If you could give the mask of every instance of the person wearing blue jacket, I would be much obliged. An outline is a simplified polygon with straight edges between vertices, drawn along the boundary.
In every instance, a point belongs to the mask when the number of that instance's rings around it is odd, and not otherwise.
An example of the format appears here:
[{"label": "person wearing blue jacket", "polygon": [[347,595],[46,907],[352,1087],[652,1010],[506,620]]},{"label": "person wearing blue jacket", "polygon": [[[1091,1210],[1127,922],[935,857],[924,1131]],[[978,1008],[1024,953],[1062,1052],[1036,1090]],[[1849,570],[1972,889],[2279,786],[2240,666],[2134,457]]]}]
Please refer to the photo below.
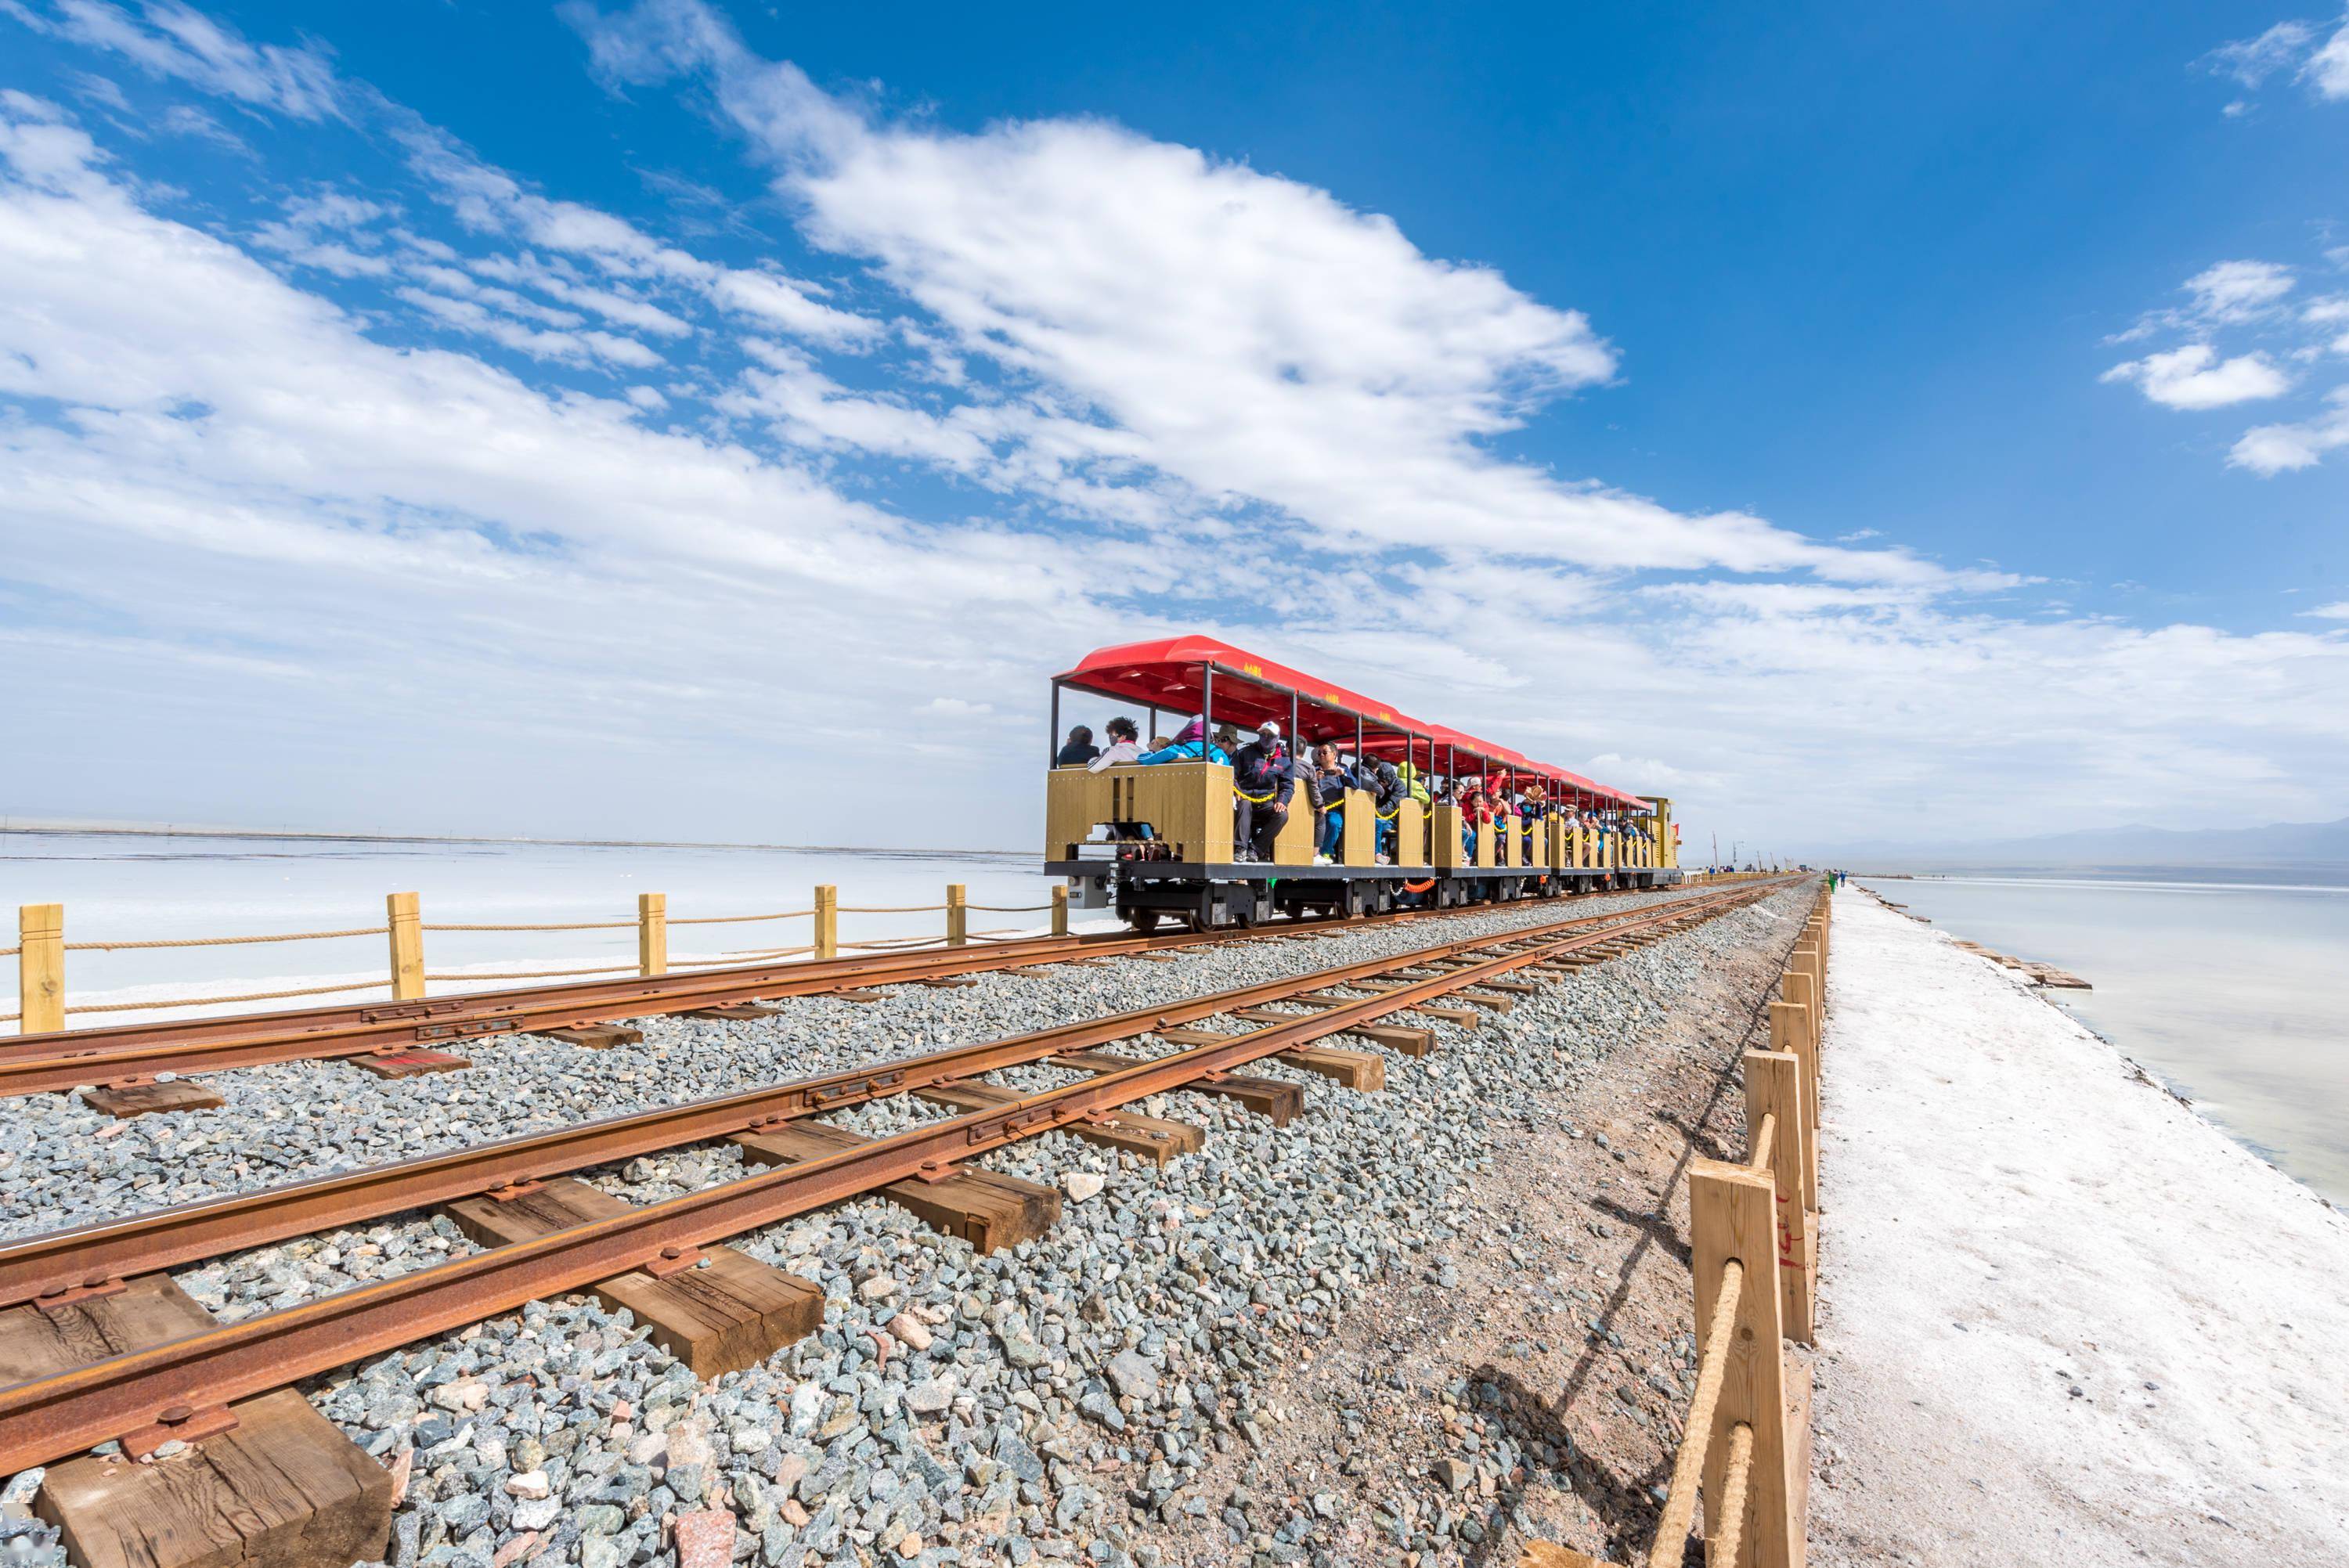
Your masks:
[{"label": "person wearing blue jacket", "polygon": [[1169,746],[1143,754],[1134,759],[1138,765],[1153,765],[1205,759],[1228,766],[1231,760],[1228,754],[1208,740],[1204,718],[1193,718]]}]

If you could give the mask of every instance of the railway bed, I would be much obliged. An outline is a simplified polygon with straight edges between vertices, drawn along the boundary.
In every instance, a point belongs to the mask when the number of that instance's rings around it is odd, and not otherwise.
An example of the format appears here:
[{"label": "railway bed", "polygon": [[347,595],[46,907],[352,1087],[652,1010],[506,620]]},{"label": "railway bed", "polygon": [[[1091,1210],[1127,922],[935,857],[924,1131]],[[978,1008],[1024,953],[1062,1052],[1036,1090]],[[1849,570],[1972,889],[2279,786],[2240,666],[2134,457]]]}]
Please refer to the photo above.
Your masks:
[{"label": "railway bed", "polygon": [[[168,1413],[167,1402],[179,1405],[201,1398],[189,1415],[165,1426],[181,1428],[200,1418],[206,1405],[261,1396],[295,1376],[324,1372],[355,1359],[517,1307],[523,1302],[602,1281],[606,1282],[605,1310],[609,1312],[622,1298],[608,1289],[608,1283],[620,1274],[636,1273],[636,1265],[647,1265],[654,1277],[688,1283],[719,1271],[716,1262],[682,1274],[665,1267],[664,1264],[690,1263],[705,1252],[713,1257],[738,1257],[754,1278],[768,1261],[788,1261],[793,1256],[788,1238],[779,1244],[769,1242],[780,1222],[843,1199],[885,1187],[918,1204],[926,1202],[933,1219],[957,1212],[954,1204],[969,1198],[961,1212],[969,1213],[978,1199],[970,1194],[957,1198],[957,1183],[968,1183],[971,1174],[952,1168],[972,1151],[1027,1140],[1046,1127],[1061,1126],[1110,1146],[1088,1150],[1086,1157],[1097,1162],[1112,1159],[1115,1152],[1143,1155],[1143,1164],[1123,1163],[1103,1174],[1116,1185],[1141,1181],[1145,1169],[1162,1181],[1174,1181],[1195,1162],[1177,1161],[1169,1169],[1176,1177],[1158,1169],[1164,1156],[1151,1160],[1151,1138],[1136,1136],[1149,1122],[1195,1128],[1204,1121],[1217,1129],[1206,1149],[1206,1165],[1211,1169],[1219,1162],[1218,1144],[1242,1145],[1253,1157],[1270,1142],[1275,1145],[1296,1131],[1276,1130],[1274,1124],[1295,1114],[1294,1100],[1325,1100],[1329,1091],[1315,1087],[1325,1082],[1347,1082],[1345,1058],[1332,1054],[1318,1062],[1309,1058],[1329,1049],[1319,1042],[1343,1030],[1358,1026],[1392,1031],[1399,1026],[1394,1020],[1376,1021],[1421,1003],[1440,1006],[1464,992],[1475,992],[1482,982],[1495,981],[1510,988],[1485,993],[1477,1006],[1496,1012],[1522,1002],[1537,1006],[1549,981],[1568,979],[1571,965],[1557,963],[1625,945],[1607,931],[1625,927],[1643,927],[1652,934],[1668,924],[1679,929],[1699,912],[1716,905],[1723,909],[1741,906],[1772,891],[1766,887],[1743,888],[1717,898],[1689,898],[1672,901],[1673,909],[1644,909],[1638,914],[1607,919],[1607,929],[1594,929],[1591,918],[1537,922],[1525,932],[1462,938],[1442,944],[1442,950],[1421,953],[1418,964],[1403,964],[1392,955],[1356,962],[1280,984],[1260,985],[1247,989],[1247,995],[1200,999],[1187,1006],[1159,1006],[1149,1019],[1130,1019],[1048,1030],[1044,1037],[1008,1046],[960,1047],[948,1061],[920,1068],[910,1063],[889,1064],[879,1075],[868,1070],[864,1082],[848,1086],[835,1077],[829,1088],[849,1088],[852,1092],[816,1099],[816,1088],[802,1085],[796,1101],[777,1110],[736,1106],[694,1125],[695,1137],[713,1137],[709,1128],[731,1114],[739,1130],[743,1121],[797,1109],[843,1106],[858,1099],[872,1099],[865,1120],[870,1129],[888,1135],[868,1144],[851,1144],[845,1132],[836,1135],[834,1152],[809,1149],[803,1140],[794,1148],[781,1133],[806,1127],[793,1120],[770,1130],[767,1137],[782,1147],[756,1148],[761,1131],[754,1130],[723,1149],[727,1158],[740,1158],[741,1153],[781,1161],[766,1173],[709,1190],[669,1198],[666,1202],[626,1206],[610,1193],[613,1187],[630,1184],[602,1176],[596,1184],[568,1182],[559,1176],[534,1189],[524,1184],[600,1160],[636,1159],[639,1182],[664,1181],[663,1171],[682,1172],[689,1182],[697,1163],[706,1179],[709,1161],[698,1156],[659,1153],[684,1140],[624,1147],[582,1145],[573,1150],[580,1162],[557,1165],[536,1173],[503,1167],[495,1172],[500,1181],[513,1182],[523,1190],[508,1192],[503,1206],[492,1200],[451,1198],[450,1189],[385,1188],[367,1205],[325,1213],[329,1223],[357,1224],[423,1201],[450,1202],[453,1221],[474,1239],[512,1243],[314,1301],[305,1302],[229,1328],[211,1330],[168,1351],[137,1351],[101,1364],[0,1392],[0,1454],[19,1464],[69,1452],[105,1433],[129,1431],[153,1417]],[[1248,1020],[1256,1027],[1225,1037],[1221,1043],[1179,1045],[1166,1056],[1113,1071],[1103,1071],[1104,1063],[1070,1055],[1132,1037],[1137,1024],[1185,1029],[1233,1008],[1261,1015]],[[105,1227],[83,1236],[84,1243],[95,1248],[109,1228],[119,1250],[109,1255],[134,1282],[160,1258],[181,1264],[259,1238],[254,1233],[240,1235],[233,1226],[215,1230],[202,1245],[191,1250],[190,1231],[176,1231],[181,1239],[160,1252],[142,1253],[140,1248],[152,1244],[157,1233],[149,1222],[144,1233],[138,1225]],[[914,1110],[909,1090],[952,1090],[957,1081],[968,1083],[973,1068],[993,1071],[999,1079],[1004,1067],[1019,1064],[1071,1063],[1075,1065],[1020,1068],[1018,1087],[957,1101],[951,1092],[945,1096],[959,1109],[959,1114],[939,1115],[926,1108],[921,1121],[907,1122]],[[886,1305],[894,1291],[868,1292],[864,1287],[882,1275],[876,1271],[827,1303],[819,1296],[812,1307],[828,1323],[839,1316],[841,1308],[851,1307],[869,1317],[876,1304]],[[1442,1078],[1452,1072],[1444,1061],[1448,1046],[1427,1057],[1385,1056],[1384,1047],[1402,1039],[1392,1035],[1368,1060],[1381,1064],[1380,1071],[1431,1072]],[[915,1318],[903,1323],[900,1341],[889,1346],[885,1328],[881,1340],[869,1341],[880,1357],[864,1360],[867,1367],[885,1365],[891,1348],[905,1356],[915,1340],[943,1337],[940,1326]],[[270,1237],[287,1241],[294,1233],[293,1221],[316,1215],[298,1207],[299,1201],[264,1194],[233,1202],[252,1213],[254,1205],[280,1204]],[[932,1265],[927,1275],[934,1284],[943,1274],[950,1283],[997,1273],[1005,1254],[999,1253],[992,1259],[972,1255],[962,1262]],[[769,1315],[777,1320],[760,1328],[771,1336],[794,1324],[800,1332],[812,1325],[808,1301],[778,1303]],[[1019,1215],[1004,1208],[1005,1194],[1019,1192],[1017,1181],[999,1176],[988,1199],[997,1205],[987,1222],[1017,1227],[1023,1222]],[[751,1503],[741,1510],[741,1517],[782,1522],[790,1534],[802,1527],[789,1523],[791,1511],[769,1496],[765,1509]],[[1280,1000],[1284,983],[1289,995],[1316,993],[1309,1011],[1299,1014],[1262,1016],[1263,1009]],[[323,1388],[330,1410],[336,1409],[336,1396],[356,1387],[379,1388],[382,1383],[367,1374],[339,1378]],[[585,1562],[605,1555],[603,1549],[585,1543],[604,1532],[574,1531],[562,1543]],[[76,1303],[52,1303],[68,1312],[103,1315],[115,1309],[103,1304],[120,1300],[120,1292]],[[699,1359],[689,1335],[678,1336],[674,1325],[656,1325],[656,1332],[664,1333],[689,1364]],[[1384,973],[1408,989],[1372,994],[1347,983],[1359,979],[1371,979]],[[745,1231],[757,1233],[747,1253],[730,1253],[716,1247],[719,1238]],[[842,1341],[839,1350],[846,1352],[848,1336],[837,1326],[827,1326],[818,1339],[806,1342],[831,1355],[835,1338]],[[399,1351],[376,1367],[390,1367],[394,1373],[418,1357],[446,1356],[451,1352]],[[1103,1390],[1056,1389],[1051,1396],[1059,1406],[1091,1397],[1097,1407]],[[1217,1099],[1207,1099],[1191,1091],[1204,1074],[1233,1073],[1237,1075],[1206,1086],[1217,1090]],[[19,1244],[1,1253],[12,1267],[41,1250]],[[782,1229],[803,1240],[823,1227],[804,1220]],[[533,1306],[524,1309],[523,1321],[552,1322],[553,1308]],[[358,1424],[389,1449],[395,1437],[388,1428],[370,1428],[363,1418]],[[1454,1043],[1471,1038],[1448,1025],[1434,1025],[1433,1031]],[[677,1504],[707,1501],[672,1489],[664,1511]],[[1019,1256],[1050,1244],[1050,1231],[1018,1248]],[[1120,1109],[1138,1100],[1148,1100],[1149,1117],[1139,1119]],[[838,1418],[836,1413],[812,1420],[809,1431],[793,1434],[805,1439]],[[1340,1103],[1374,1100],[1377,1097],[1367,1092],[1350,1091],[1340,1097]],[[1019,1156],[989,1162],[997,1167],[1022,1164],[1034,1151],[1023,1150]],[[285,1252],[308,1251],[304,1256],[315,1257],[320,1247],[298,1241]],[[563,1230],[533,1238],[531,1226],[563,1225]],[[774,1368],[754,1368],[744,1376],[772,1380]],[[638,1316],[657,1316],[657,1311],[647,1301],[638,1302]],[[590,1339],[605,1335],[606,1326],[589,1326],[581,1332]],[[796,1366],[807,1357],[804,1347],[784,1355]],[[966,992],[955,991],[936,994],[949,1002],[963,1001]],[[615,1335],[620,1343],[605,1347],[605,1359],[630,1342]],[[683,1256],[665,1260],[660,1254],[664,1247],[678,1247]],[[755,1473],[746,1478],[746,1492],[761,1491]],[[1557,969],[1532,982],[1523,977],[1554,965]],[[1026,1222],[1031,1227],[1048,1222],[1049,1216],[1034,1215]],[[1263,1066],[1265,1058],[1286,1058],[1288,1066]],[[988,1333],[1001,1340],[999,1322],[988,1325]],[[561,1488],[575,1501],[582,1494],[576,1485]],[[57,1283],[54,1267],[43,1279],[48,1287]],[[32,1279],[20,1270],[10,1278],[27,1284]],[[1181,1212],[1174,1212],[1170,1231],[1181,1230]],[[621,1357],[632,1365],[642,1358],[631,1350]],[[824,1250],[811,1242],[798,1255]],[[168,1385],[180,1391],[167,1396],[153,1392]],[[1326,1106],[1307,1118],[1309,1122],[1327,1115]],[[893,1082],[878,1083],[874,1077],[898,1074]],[[450,1539],[468,1539],[479,1532],[472,1529]],[[39,1307],[17,1307],[18,1314],[41,1312]],[[288,1300],[301,1294],[295,1289],[279,1293]],[[201,1365],[189,1359],[200,1348],[203,1352]],[[959,1418],[946,1413],[949,1432]],[[1041,1204],[1035,1192],[1028,1192],[1024,1201]],[[1143,1329],[1135,1344],[1146,1343],[1151,1336]],[[1182,1119],[1167,1123],[1166,1115],[1180,1111]],[[590,1522],[605,1522],[603,1514],[591,1514]],[[438,1417],[425,1416],[420,1424],[429,1427]],[[411,1433],[419,1442],[433,1432]],[[1530,993],[1517,987],[1529,983],[1537,988]],[[535,1518],[542,1510],[524,1510],[527,1517]],[[47,1249],[55,1255],[66,1250],[53,1244]],[[1440,962],[1448,958],[1464,961],[1454,965]],[[243,1439],[214,1438],[212,1444]],[[805,1385],[804,1380],[793,1388],[794,1398]],[[881,1205],[853,1204],[859,1211]],[[524,1496],[516,1507],[536,1501]],[[890,1542],[891,1551],[901,1547],[901,1540]],[[835,1387],[826,1398],[843,1396]],[[1052,1146],[1066,1148],[1061,1140],[1052,1140]],[[814,1516],[807,1516],[808,1527],[814,1529]],[[532,1211],[526,1221],[512,1217]],[[1045,1328],[1036,1328],[1033,1334],[1049,1336]],[[772,1532],[776,1524],[769,1522],[761,1530]],[[708,1511],[684,1508],[685,1514]],[[1007,1094],[1012,1097],[1008,1103],[997,1103]],[[948,1245],[948,1258],[959,1255]],[[754,1433],[764,1429],[753,1426],[745,1429]],[[120,1467],[127,1475],[136,1473],[129,1467]],[[564,1533],[556,1529],[547,1542]],[[1117,1398],[1133,1398],[1130,1390]],[[724,1395],[711,1396],[723,1405]],[[460,1517],[450,1528],[465,1523]],[[1066,1154],[1055,1156],[1065,1165]],[[1016,1333],[1013,1341],[1027,1343]],[[891,1314],[893,1323],[904,1315]],[[639,1439],[655,1435],[639,1432]]]}]

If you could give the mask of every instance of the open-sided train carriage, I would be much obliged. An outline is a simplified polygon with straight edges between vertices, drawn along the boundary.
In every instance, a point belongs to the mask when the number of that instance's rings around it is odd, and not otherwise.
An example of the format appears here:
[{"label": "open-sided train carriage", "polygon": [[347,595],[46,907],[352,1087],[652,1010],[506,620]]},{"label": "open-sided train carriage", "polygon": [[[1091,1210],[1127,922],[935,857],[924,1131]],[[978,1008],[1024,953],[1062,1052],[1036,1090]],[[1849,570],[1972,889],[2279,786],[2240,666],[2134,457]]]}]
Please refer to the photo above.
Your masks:
[{"label": "open-sided train carriage", "polygon": [[[1277,721],[1293,748],[1331,742],[1348,758],[1371,757],[1413,767],[1427,781],[1501,778],[1511,793],[1537,780],[1559,810],[1536,824],[1503,816],[1464,843],[1458,805],[1407,799],[1382,813],[1365,791],[1348,792],[1336,863],[1316,863],[1313,814],[1299,795],[1267,862],[1236,858],[1234,769],[1207,759],[1106,768],[1051,767],[1048,779],[1045,871],[1069,878],[1081,907],[1108,908],[1142,929],[1171,918],[1195,926],[1249,923],[1280,913],[1374,913],[1413,903],[1443,906],[1672,883],[1681,880],[1670,799],[1636,796],[1464,733],[1405,715],[1371,698],[1206,636],[1193,635],[1098,649],[1052,681],[1050,759],[1059,754],[1063,693],[1075,692],[1132,707],[1144,740],[1203,715],[1210,729],[1227,723],[1247,738],[1264,721]],[[1381,858],[1374,820],[1393,824],[1392,852]],[[1581,820],[1569,827],[1564,807]]]}]

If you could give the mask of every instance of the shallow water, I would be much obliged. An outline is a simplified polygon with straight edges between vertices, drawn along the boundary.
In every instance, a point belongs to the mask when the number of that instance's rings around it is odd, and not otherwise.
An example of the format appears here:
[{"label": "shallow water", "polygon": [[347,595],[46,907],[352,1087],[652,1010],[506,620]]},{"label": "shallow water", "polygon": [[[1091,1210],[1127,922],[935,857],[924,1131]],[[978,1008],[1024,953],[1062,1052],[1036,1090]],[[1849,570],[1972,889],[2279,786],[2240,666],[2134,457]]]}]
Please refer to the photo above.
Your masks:
[{"label": "shallow water", "polygon": [[[427,933],[427,971],[451,974],[635,965],[637,893],[662,892],[672,923],[696,917],[807,911],[819,882],[839,888],[841,940],[940,934],[942,913],[854,913],[853,906],[942,904],[947,882],[963,882],[973,905],[1044,905],[1051,885],[1032,856],[1006,853],[323,841],[0,833],[0,946],[14,946],[13,905],[62,902],[68,944],[383,926],[387,893],[416,891],[425,923],[622,923],[622,929],[532,933]],[[286,989],[385,975],[388,939],[380,934],[279,944],[67,953],[68,1006]],[[670,963],[731,961],[812,941],[811,919],[670,926]],[[975,909],[968,918],[971,932],[1039,928],[1049,915]],[[247,1005],[282,1008],[368,999],[378,991]],[[0,1013],[15,1013],[14,959],[0,959]],[[75,1027],[131,1022],[154,1014],[127,1012],[77,1015]],[[433,995],[468,987],[453,980],[430,986]],[[194,1016],[222,1009],[191,1007],[167,1016]]]},{"label": "shallow water", "polygon": [[2245,1143],[2338,1203],[2349,1204],[2349,885],[2266,868],[2120,873],[2007,872],[1860,881],[1952,935],[2071,971],[2093,985],[2091,992],[2056,991],[2047,995],[2195,1101],[2198,1108]]}]

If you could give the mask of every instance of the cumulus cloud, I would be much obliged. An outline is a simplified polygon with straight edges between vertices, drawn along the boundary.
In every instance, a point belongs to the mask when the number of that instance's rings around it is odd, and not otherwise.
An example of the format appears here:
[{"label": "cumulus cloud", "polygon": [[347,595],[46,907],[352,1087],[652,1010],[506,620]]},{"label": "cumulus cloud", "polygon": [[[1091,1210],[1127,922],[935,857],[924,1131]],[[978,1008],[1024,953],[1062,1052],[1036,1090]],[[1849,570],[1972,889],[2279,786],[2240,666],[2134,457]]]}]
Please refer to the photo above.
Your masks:
[{"label": "cumulus cloud", "polygon": [[2178,409],[2205,409],[2280,396],[2291,387],[2289,377],[2262,355],[2257,353],[2222,360],[2209,344],[2193,344],[2113,366],[2101,379],[2137,385],[2150,400]]},{"label": "cumulus cloud", "polygon": [[2256,427],[2246,432],[2230,449],[2229,463],[2265,476],[2315,466],[2326,453],[2349,445],[2349,387],[2341,387],[2327,395],[2325,410],[2306,420]]}]

